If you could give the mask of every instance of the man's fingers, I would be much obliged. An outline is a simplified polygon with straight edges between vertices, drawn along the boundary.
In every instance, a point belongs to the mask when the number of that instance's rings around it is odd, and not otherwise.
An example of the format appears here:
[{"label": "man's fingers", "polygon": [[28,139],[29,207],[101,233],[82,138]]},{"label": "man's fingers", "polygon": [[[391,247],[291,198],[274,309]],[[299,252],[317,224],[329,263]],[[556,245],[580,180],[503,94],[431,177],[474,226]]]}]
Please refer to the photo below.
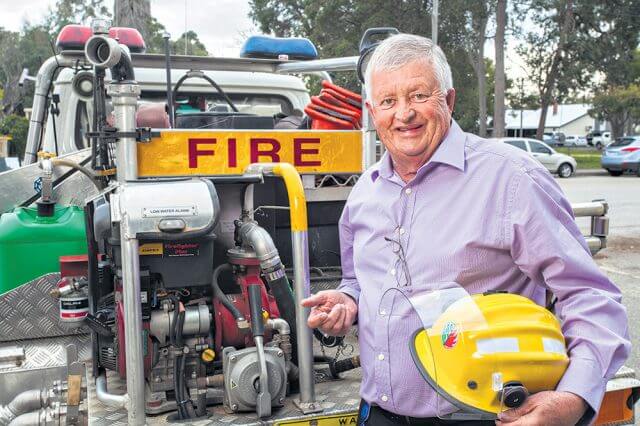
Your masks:
[{"label": "man's fingers", "polygon": [[301,305],[304,307],[312,307],[320,305],[325,303],[326,301],[326,295],[322,293],[324,292],[320,292],[307,298],[302,300]]},{"label": "man's fingers", "polygon": [[307,323],[310,328],[318,328],[322,326],[325,322],[327,320],[328,314],[319,310],[315,309],[313,309],[309,315]]},{"label": "man's fingers", "polygon": [[341,308],[336,320],[336,321],[330,331],[332,335],[337,335],[341,334],[341,331],[346,327],[344,327],[346,316],[346,307],[343,306],[345,305],[338,305],[336,306],[341,306]]},{"label": "man's fingers", "polygon": [[531,402],[528,398],[523,405],[517,408],[507,410],[498,414],[498,421],[504,424],[515,422],[522,418],[535,409],[536,405]]}]

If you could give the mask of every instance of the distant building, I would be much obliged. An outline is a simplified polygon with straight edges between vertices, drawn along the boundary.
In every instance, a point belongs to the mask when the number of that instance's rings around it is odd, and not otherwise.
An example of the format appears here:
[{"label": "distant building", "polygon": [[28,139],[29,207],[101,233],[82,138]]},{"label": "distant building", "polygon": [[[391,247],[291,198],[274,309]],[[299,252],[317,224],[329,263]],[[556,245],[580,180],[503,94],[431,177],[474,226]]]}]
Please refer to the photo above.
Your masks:
[{"label": "distant building", "polygon": [[[591,105],[587,104],[561,104],[552,105],[548,108],[546,119],[544,132],[560,132],[566,135],[585,135],[592,130],[610,130],[609,125],[593,118],[588,115],[588,111]],[[541,113],[541,109],[533,110],[517,110],[507,109],[505,113],[505,129],[507,136],[515,136],[534,137],[537,129]]]}]

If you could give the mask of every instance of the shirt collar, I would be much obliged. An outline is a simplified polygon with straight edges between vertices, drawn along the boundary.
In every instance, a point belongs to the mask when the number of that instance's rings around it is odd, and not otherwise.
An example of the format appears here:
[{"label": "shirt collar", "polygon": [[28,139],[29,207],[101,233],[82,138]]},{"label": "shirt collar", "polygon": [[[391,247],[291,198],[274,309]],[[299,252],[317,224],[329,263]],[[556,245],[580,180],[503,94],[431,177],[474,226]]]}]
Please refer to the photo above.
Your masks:
[{"label": "shirt collar", "polygon": [[[420,167],[418,173],[431,163],[436,163],[447,164],[464,172],[465,156],[465,142],[466,136],[455,120],[452,119],[450,127],[445,137],[432,157],[427,163]],[[388,152],[386,150],[379,162],[374,165],[374,169],[371,175],[372,180],[375,181],[380,176],[389,180],[394,175],[392,160]]]}]

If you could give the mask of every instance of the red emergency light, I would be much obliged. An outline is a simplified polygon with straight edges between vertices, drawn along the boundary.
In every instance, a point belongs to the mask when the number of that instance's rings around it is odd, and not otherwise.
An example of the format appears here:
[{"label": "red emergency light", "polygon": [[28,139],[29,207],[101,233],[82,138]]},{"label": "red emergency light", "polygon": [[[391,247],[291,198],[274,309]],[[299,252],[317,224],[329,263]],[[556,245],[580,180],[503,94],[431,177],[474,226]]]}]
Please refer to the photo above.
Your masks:
[{"label": "red emergency light", "polygon": [[120,27],[113,27],[109,29],[109,37],[116,39],[120,43],[128,46],[132,53],[142,53],[145,51],[146,47],[145,43],[141,34],[138,30],[134,28]]},{"label": "red emergency light", "polygon": [[[85,44],[89,38],[94,35],[90,27],[76,24],[70,24],[63,27],[58,36],[56,42],[56,46],[60,51],[65,50],[83,50]],[[109,37],[117,39],[119,43],[126,45],[132,53],[144,53],[146,46],[141,34],[137,29],[121,27],[113,27],[109,29]]]}]

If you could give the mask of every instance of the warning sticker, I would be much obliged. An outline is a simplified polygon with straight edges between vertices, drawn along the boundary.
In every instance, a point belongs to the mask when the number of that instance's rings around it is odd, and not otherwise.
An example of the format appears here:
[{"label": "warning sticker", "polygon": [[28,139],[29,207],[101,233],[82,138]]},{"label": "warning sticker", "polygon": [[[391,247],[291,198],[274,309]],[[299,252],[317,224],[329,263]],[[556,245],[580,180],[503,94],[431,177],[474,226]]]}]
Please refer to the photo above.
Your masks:
[{"label": "warning sticker", "polygon": [[163,255],[163,244],[161,243],[145,243],[147,244],[142,244],[139,248],[139,255],[141,256],[158,255]]},{"label": "warning sticker", "polygon": [[163,248],[165,257],[185,257],[198,256],[200,243],[165,243]]}]

